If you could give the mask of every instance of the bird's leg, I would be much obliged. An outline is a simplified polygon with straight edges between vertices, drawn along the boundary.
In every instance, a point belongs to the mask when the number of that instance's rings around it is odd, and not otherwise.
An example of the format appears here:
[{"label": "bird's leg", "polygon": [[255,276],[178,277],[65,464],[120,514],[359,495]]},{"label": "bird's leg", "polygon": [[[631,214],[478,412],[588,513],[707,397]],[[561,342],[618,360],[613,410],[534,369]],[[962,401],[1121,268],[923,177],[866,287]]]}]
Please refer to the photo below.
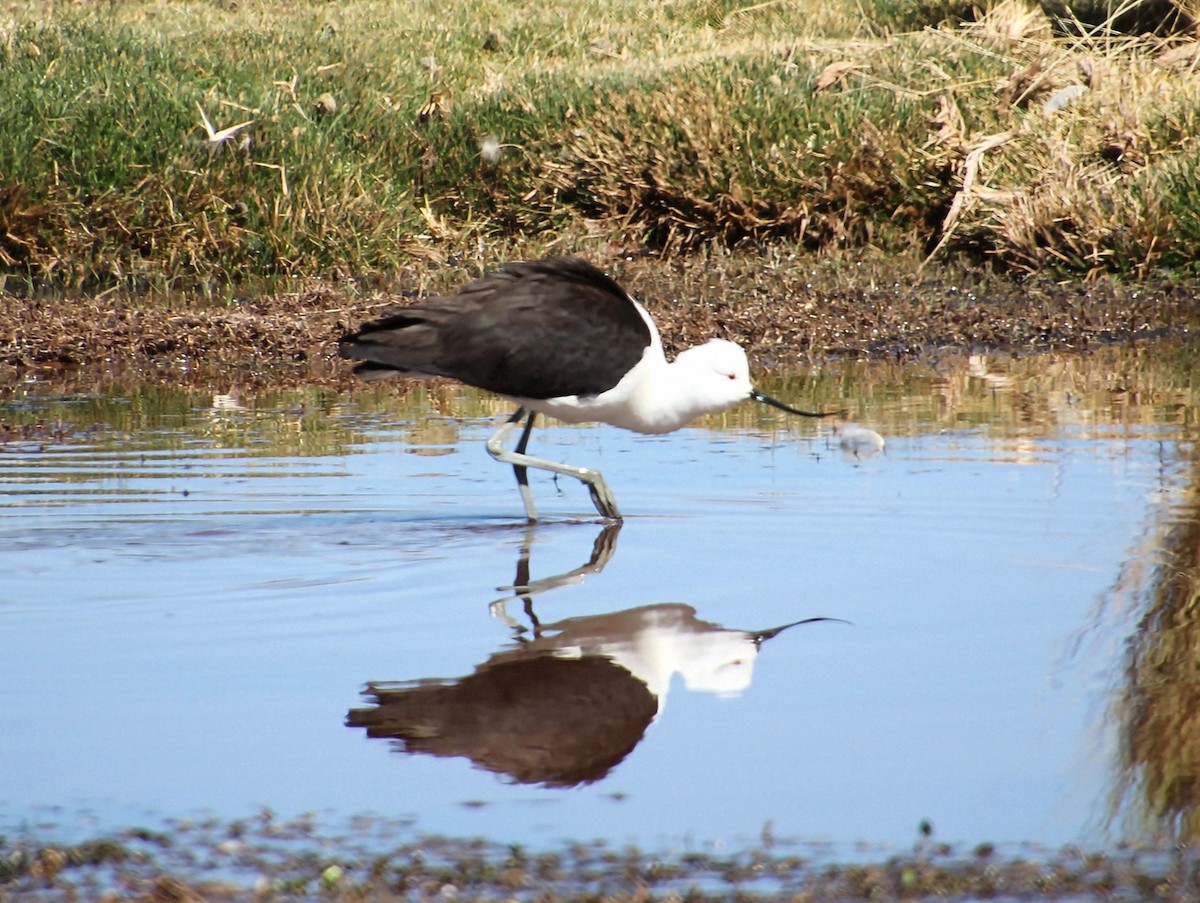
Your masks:
[{"label": "bird's leg", "polygon": [[538,520],[537,510],[528,483],[527,465],[521,460],[525,458],[524,452],[531,431],[536,412],[529,413],[522,435],[515,452],[510,452],[504,448],[504,442],[516,423],[527,415],[523,407],[518,409],[510,418],[488,441],[486,445],[488,452],[494,459],[503,463],[511,463],[522,497],[528,520],[532,523]]},{"label": "bird's leg", "polygon": [[525,453],[536,412],[530,413],[517,446],[512,452],[505,448],[503,442],[519,420],[527,414],[524,408],[520,408],[488,441],[487,450],[495,460],[512,465],[521,491],[527,515],[531,522],[538,519],[527,478],[527,468],[532,467],[576,478],[587,485],[596,510],[604,517],[619,521],[622,516],[603,477],[598,471],[549,461],[531,456]]},{"label": "bird's leg", "polygon": [[[513,465],[515,475],[523,496],[527,498],[526,506],[528,510],[532,510],[532,499],[528,484],[528,477],[527,466],[520,464]],[[527,418],[520,438],[515,449],[516,455],[525,456],[527,446],[537,413],[532,411]],[[535,515],[530,519],[536,519]]]},{"label": "bird's leg", "polygon": [[[615,499],[601,474],[597,471],[580,468],[579,478],[588,485],[589,491],[594,505],[598,513],[609,519],[619,521],[623,519],[616,505]],[[589,476],[584,476],[585,472]]]}]

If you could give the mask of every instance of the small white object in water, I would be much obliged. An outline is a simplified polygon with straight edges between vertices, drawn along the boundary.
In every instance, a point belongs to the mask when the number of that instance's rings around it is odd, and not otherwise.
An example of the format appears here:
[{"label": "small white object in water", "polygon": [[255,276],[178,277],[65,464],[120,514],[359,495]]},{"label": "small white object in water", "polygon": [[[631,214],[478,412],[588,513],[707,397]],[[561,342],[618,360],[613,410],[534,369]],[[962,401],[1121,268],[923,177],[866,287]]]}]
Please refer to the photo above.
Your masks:
[{"label": "small white object in water", "polygon": [[844,454],[859,460],[870,458],[884,451],[886,444],[885,440],[877,431],[852,423],[844,423],[835,427],[835,432],[838,437],[839,447]]}]

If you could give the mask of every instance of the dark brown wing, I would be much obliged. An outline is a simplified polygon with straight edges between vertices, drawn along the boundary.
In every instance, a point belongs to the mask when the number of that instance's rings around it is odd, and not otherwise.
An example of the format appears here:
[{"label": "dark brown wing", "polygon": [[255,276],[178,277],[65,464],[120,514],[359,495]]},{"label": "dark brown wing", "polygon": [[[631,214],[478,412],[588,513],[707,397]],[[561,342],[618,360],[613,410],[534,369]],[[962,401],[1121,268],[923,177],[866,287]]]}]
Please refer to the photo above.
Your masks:
[{"label": "dark brown wing", "polygon": [[651,342],[651,331],[626,293],[610,278],[588,262],[577,258],[553,258],[540,261],[510,264],[467,285],[459,293],[403,309],[341,339],[341,356],[362,360],[364,375],[382,369],[448,377],[507,396],[540,399],[571,395],[596,395],[611,388],[638,362]]}]

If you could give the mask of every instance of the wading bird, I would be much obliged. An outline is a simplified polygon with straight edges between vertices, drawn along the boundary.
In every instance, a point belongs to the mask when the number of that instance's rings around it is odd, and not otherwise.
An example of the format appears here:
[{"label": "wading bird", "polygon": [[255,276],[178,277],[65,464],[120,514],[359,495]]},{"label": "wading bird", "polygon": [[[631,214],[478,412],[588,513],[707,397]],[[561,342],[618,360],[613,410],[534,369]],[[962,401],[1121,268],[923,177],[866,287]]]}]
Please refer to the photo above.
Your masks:
[{"label": "wading bird", "polygon": [[[718,339],[684,350],[668,363],[657,328],[646,310],[607,275],[581,258],[554,258],[506,265],[466,285],[460,292],[398,310],[340,339],[340,355],[361,361],[354,372],[367,379],[404,373],[446,377],[508,397],[519,406],[508,422],[489,439],[486,450],[499,462],[512,464],[530,522],[539,517],[528,484],[527,468],[533,467],[576,478],[588,486],[595,508],[604,518],[621,519],[615,499],[599,471],[544,460],[525,453],[537,413],[571,423],[600,422],[647,434],[671,433],[701,415],[722,411],[749,398],[804,417],[822,417],[833,413],[801,411],[760,392],[751,385],[747,355],[735,342]],[[523,418],[524,426],[514,451],[504,447],[505,439]]]}]

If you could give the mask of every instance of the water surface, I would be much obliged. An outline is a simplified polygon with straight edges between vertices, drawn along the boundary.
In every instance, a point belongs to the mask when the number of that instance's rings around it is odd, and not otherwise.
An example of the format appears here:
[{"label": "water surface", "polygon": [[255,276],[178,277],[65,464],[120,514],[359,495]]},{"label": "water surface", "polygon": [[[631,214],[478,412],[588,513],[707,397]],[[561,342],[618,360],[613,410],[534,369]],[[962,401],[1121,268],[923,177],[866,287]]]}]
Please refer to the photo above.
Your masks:
[{"label": "water surface", "polygon": [[847,455],[829,424],[800,423],[750,405],[667,437],[639,437],[605,427],[545,427],[534,436],[537,455],[602,468],[628,519],[606,530],[576,482],[532,475],[544,523],[526,526],[510,471],[491,462],[481,446],[507,408],[493,399],[455,387],[342,397],[320,392],[244,397],[121,387],[65,395],[35,384],[13,388],[0,410],[0,698],[1,825],[86,816],[109,825],[206,812],[237,818],[260,808],[341,817],[374,811],[426,831],[537,843],[599,838],[646,844],[744,844],[768,834],[834,846],[911,844],[923,819],[947,842],[1107,843],[1188,833],[1194,801],[1179,774],[1196,767],[1185,725],[1197,721],[1190,608],[1196,595],[1195,394],[1187,349],[1163,348],[1080,357],[960,358],[918,368],[848,364],[763,384],[767,392],[800,404],[841,399],[853,418],[887,436],[884,455]]}]

